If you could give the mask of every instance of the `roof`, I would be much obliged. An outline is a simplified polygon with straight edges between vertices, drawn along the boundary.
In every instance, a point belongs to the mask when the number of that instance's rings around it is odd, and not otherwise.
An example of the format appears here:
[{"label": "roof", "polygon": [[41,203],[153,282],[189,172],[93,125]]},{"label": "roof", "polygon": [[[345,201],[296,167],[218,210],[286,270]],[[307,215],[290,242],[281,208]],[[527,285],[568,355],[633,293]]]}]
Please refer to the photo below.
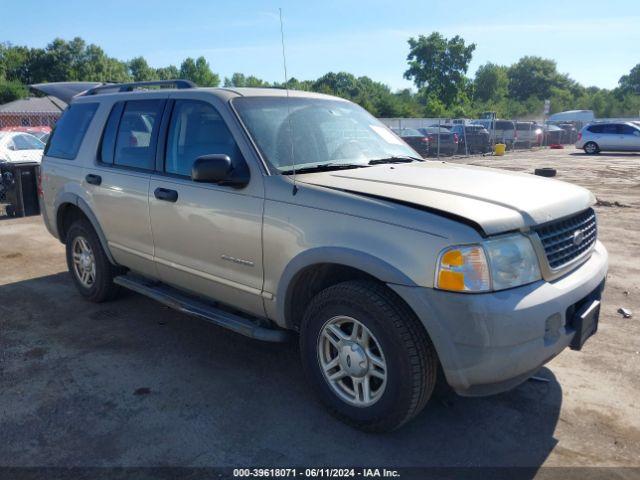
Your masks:
[{"label": "roof", "polygon": [[66,108],[67,104],[56,98],[48,96],[43,97],[30,97],[23,99],[16,100],[11,102],[0,105],[0,113],[21,113],[26,112],[49,113],[59,113]]}]

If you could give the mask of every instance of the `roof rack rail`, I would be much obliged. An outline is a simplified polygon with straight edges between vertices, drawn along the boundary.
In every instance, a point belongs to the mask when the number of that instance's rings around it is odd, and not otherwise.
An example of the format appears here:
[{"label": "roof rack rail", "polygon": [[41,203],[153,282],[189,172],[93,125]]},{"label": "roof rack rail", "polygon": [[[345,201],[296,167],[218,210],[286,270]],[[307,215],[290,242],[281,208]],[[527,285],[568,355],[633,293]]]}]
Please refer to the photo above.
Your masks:
[{"label": "roof rack rail", "polygon": [[130,92],[138,88],[142,88],[156,86],[173,86],[178,89],[184,89],[197,88],[196,84],[189,80],[181,79],[174,79],[170,80],[146,81],[139,82],[106,84],[92,88],[81,95],[94,95],[102,93],[107,93],[108,91],[125,92]]}]

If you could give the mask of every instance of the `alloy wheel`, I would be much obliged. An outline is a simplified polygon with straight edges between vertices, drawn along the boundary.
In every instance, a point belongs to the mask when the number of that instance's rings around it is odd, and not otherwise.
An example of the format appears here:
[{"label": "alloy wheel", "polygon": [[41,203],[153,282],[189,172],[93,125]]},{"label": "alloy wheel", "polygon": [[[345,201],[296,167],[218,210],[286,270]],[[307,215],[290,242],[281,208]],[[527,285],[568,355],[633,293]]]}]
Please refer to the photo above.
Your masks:
[{"label": "alloy wheel", "polygon": [[318,359],[323,375],[328,384],[336,395],[349,404],[362,408],[370,406],[377,402],[384,392],[387,382],[387,364],[380,343],[366,326],[354,318],[345,316],[337,316],[328,320],[321,329],[317,344]]}]

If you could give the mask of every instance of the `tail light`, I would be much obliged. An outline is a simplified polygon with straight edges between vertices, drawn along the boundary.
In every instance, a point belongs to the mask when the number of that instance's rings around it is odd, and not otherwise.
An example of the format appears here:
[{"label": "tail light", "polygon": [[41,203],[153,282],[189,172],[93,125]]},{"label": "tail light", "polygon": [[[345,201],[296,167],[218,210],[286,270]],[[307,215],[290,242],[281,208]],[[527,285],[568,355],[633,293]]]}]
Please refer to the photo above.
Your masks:
[{"label": "tail light", "polygon": [[430,143],[430,138],[428,137],[422,137],[421,140],[421,142],[426,143]]},{"label": "tail light", "polygon": [[453,136],[454,140],[455,141],[453,142],[457,144],[459,141],[459,137],[457,133],[454,133]]},{"label": "tail light", "polygon": [[582,132],[579,132],[577,136],[577,140],[580,141],[582,137]]}]

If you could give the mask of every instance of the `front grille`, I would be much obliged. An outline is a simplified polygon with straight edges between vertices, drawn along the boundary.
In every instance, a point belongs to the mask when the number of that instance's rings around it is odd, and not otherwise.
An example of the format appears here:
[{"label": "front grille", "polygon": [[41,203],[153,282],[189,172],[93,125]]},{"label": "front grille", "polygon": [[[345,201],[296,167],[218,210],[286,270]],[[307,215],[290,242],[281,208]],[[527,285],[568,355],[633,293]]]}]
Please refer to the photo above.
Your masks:
[{"label": "front grille", "polygon": [[[591,248],[595,243],[597,236],[597,226],[595,213],[592,208],[568,218],[543,225],[534,228],[539,237],[544,248],[548,263],[551,269],[557,269],[561,268],[580,256]],[[576,244],[576,237],[578,232],[581,232],[583,238],[580,243]]]}]

